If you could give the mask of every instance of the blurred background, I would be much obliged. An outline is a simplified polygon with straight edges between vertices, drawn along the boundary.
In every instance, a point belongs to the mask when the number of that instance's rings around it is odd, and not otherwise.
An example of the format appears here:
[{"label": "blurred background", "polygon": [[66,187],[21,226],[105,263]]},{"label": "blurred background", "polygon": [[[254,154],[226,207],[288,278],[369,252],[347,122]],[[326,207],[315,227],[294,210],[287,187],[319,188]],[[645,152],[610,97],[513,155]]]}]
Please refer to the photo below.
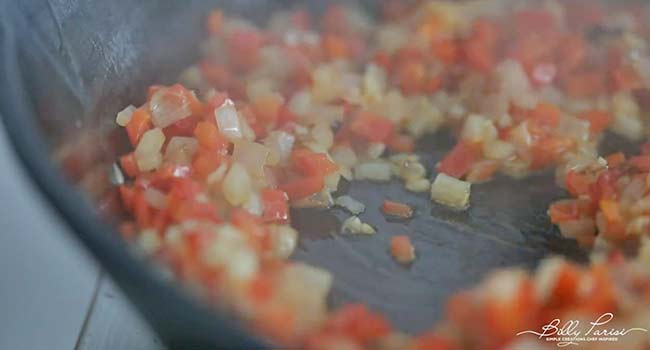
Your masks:
[{"label": "blurred background", "polygon": [[4,126],[0,123],[0,274],[0,349],[59,349],[100,350],[104,349],[137,350],[164,349],[150,329],[133,311],[129,304],[74,237],[41,196],[27,177],[8,140]]}]

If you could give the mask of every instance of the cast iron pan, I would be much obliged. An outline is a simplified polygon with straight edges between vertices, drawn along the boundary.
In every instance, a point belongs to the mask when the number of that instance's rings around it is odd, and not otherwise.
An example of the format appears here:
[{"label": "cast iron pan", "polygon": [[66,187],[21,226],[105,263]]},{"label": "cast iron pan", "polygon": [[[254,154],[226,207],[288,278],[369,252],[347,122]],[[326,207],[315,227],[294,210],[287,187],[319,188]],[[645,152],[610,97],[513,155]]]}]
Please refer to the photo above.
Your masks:
[{"label": "cast iron pan", "polygon": [[[123,138],[117,136],[113,122],[115,113],[129,103],[140,104],[147,86],[154,83],[171,83],[181,69],[197,57],[203,18],[208,9],[219,6],[259,21],[274,8],[287,5],[280,2],[248,0],[222,3],[209,1],[99,0],[27,0],[16,2],[0,0],[0,111],[16,150],[35,183],[164,340],[174,349],[237,348],[257,349],[267,345],[244,330],[228,317],[192,300],[182,290],[160,278],[148,264],[131,254],[116,233],[110,219],[101,219],[93,200],[99,191],[81,191],[73,184],[95,178],[96,190],[110,188],[105,177],[89,175],[107,173],[108,165],[124,149]],[[370,237],[352,237],[338,234],[340,222],[347,216],[339,210],[298,210],[293,212],[293,219],[302,236],[295,258],[326,268],[336,276],[330,302],[334,307],[350,301],[361,301],[386,314],[401,329],[412,333],[426,329],[442,317],[444,301],[455,291],[472,286],[493,269],[510,266],[532,268],[545,256],[557,254],[582,262],[587,258],[574,242],[561,238],[546,216],[548,203],[565,195],[554,184],[552,172],[543,172],[523,180],[503,178],[473,188],[470,210],[460,213],[430,202],[427,195],[408,194],[397,181],[386,184],[363,182],[342,185],[340,190],[366,203],[368,208],[361,218],[378,228],[378,234]],[[387,252],[390,236],[407,233],[413,239],[418,257],[412,265],[406,267],[396,264]],[[429,170],[453,143],[452,138],[443,131],[426,139],[417,146]],[[417,215],[409,221],[389,221],[379,212],[382,199],[398,200],[415,206]],[[612,148],[617,149],[628,145],[615,139]]]}]

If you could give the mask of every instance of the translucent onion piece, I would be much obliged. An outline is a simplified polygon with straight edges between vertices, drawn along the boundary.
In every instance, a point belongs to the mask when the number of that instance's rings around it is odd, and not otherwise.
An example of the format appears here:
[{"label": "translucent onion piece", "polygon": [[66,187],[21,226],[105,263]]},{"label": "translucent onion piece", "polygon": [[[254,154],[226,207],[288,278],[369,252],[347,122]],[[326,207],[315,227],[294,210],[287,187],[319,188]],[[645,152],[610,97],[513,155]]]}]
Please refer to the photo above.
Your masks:
[{"label": "translucent onion piece", "polygon": [[268,161],[272,166],[287,159],[291,153],[295,140],[295,135],[282,131],[273,131],[265,138],[264,143],[268,148],[270,152]]},{"label": "translucent onion piece", "polygon": [[136,109],[133,105],[129,105],[117,114],[116,119],[116,123],[121,126],[124,127],[128,124],[132,117],[133,113]]},{"label": "translucent onion piece", "polygon": [[274,225],[270,227],[270,229],[272,246],[271,250],[274,257],[286,259],[293,253],[297,244],[298,238],[298,232],[289,225]]},{"label": "translucent onion piece", "polygon": [[466,120],[463,127],[461,134],[461,138],[473,142],[482,142],[495,139],[497,135],[497,131],[492,121],[480,115],[472,114]]},{"label": "translucent onion piece", "polygon": [[234,104],[231,99],[227,99],[219,108],[215,109],[215,118],[219,129],[223,135],[231,139],[237,139],[242,138],[243,134],[239,116]]},{"label": "translucent onion piece", "polygon": [[166,208],[167,204],[167,199],[164,193],[154,188],[151,187],[146,189],[144,193],[144,197],[148,204],[153,207],[160,210]]},{"label": "translucent onion piece", "polygon": [[159,168],[162,164],[163,158],[161,153],[154,153],[156,154],[140,156],[136,156],[136,160],[137,164],[139,170],[145,172],[154,170]]},{"label": "translucent onion piece", "polygon": [[149,130],[143,134],[135,150],[136,157],[141,156],[151,155],[160,152],[165,140],[164,134],[162,130],[158,128],[153,129]]},{"label": "translucent onion piece", "polygon": [[235,206],[244,204],[248,201],[252,193],[252,185],[250,177],[244,166],[236,162],[235,161],[223,181],[222,186],[223,195],[230,204]]},{"label": "translucent onion piece", "polygon": [[165,140],[165,137],[161,129],[155,128],[144,133],[135,150],[135,156],[138,167],[141,171],[150,171],[158,168],[162,163],[162,155],[160,151]]},{"label": "translucent onion piece", "polygon": [[468,208],[469,204],[471,185],[469,182],[463,181],[449,176],[443,173],[438,174],[431,187],[431,199],[441,204],[454,208],[463,210]]},{"label": "translucent onion piece", "polygon": [[364,212],[366,208],[364,204],[348,195],[344,195],[336,198],[335,203],[338,206],[342,207],[348,211],[352,214],[356,215],[360,214]]},{"label": "translucent onion piece", "polygon": [[246,141],[247,140],[237,140],[234,145],[233,160],[238,163],[244,166],[249,175],[255,178],[260,178],[264,176],[264,166],[266,163],[270,153],[270,149],[264,145],[259,143]]},{"label": "translucent onion piece", "polygon": [[149,106],[152,116],[152,122],[156,127],[163,128],[189,116],[192,114],[187,97],[184,95],[171,89],[165,88],[161,88],[152,95]]},{"label": "translucent onion piece", "polygon": [[293,263],[285,267],[277,283],[276,298],[279,305],[285,305],[291,308],[297,321],[297,326],[296,333],[307,332],[319,326],[325,316],[326,308],[326,299],[332,285],[333,277],[327,270],[302,263]]},{"label": "translucent onion piece", "polygon": [[176,136],[171,138],[165,150],[164,161],[169,162],[176,164],[183,165],[189,165],[192,161],[193,157],[195,153],[198,149],[198,142],[195,138],[189,137]]},{"label": "translucent onion piece", "polygon": [[349,168],[353,167],[358,163],[358,159],[353,149],[349,147],[345,146],[338,146],[333,148],[331,152],[331,156],[334,161],[338,164],[345,167]]},{"label": "translucent onion piece", "polygon": [[361,180],[366,179],[374,181],[390,181],[392,175],[392,171],[390,163],[382,161],[372,161],[359,164],[354,169],[354,174],[356,179]]},{"label": "translucent onion piece", "polygon": [[575,140],[584,141],[588,141],[590,134],[590,122],[583,120],[570,116],[565,115],[561,119],[558,128],[560,134],[571,138]]}]

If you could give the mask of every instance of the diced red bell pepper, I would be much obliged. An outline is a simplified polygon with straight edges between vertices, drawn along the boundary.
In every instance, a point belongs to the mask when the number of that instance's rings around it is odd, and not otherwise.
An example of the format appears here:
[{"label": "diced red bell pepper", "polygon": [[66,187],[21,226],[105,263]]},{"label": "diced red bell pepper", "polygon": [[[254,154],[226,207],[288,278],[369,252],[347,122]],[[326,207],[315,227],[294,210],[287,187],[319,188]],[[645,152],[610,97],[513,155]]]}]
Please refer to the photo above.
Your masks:
[{"label": "diced red bell pepper", "polygon": [[597,134],[605,130],[611,120],[611,116],[608,112],[604,111],[596,110],[587,111],[579,114],[578,118],[588,121],[590,124],[590,133]]},{"label": "diced red bell pepper", "polygon": [[640,153],[643,155],[650,155],[650,142],[646,142],[640,146]]},{"label": "diced red bell pepper", "polygon": [[243,69],[248,69],[252,68],[258,64],[260,59],[260,50],[263,44],[263,36],[259,33],[257,31],[245,29],[239,29],[231,32],[226,41],[227,51],[231,63],[236,67]]},{"label": "diced red bell pepper", "polygon": [[350,124],[350,131],[355,135],[371,142],[385,142],[392,133],[395,125],[389,120],[369,112],[360,112]]},{"label": "diced red bell pepper", "polygon": [[558,160],[561,155],[571,149],[575,146],[575,141],[567,137],[551,136],[542,139],[535,143],[531,149],[532,159],[531,169],[539,169],[554,163]]},{"label": "diced red bell pepper", "polygon": [[638,156],[634,156],[629,159],[630,164],[638,170],[645,172],[646,172],[650,171],[650,155],[642,155]]},{"label": "diced red bell pepper", "polygon": [[145,107],[140,107],[133,112],[131,119],[126,126],[126,130],[131,144],[135,147],[138,143],[142,135],[152,127],[151,115],[150,114]]},{"label": "diced red bell pepper", "polygon": [[351,52],[350,48],[347,41],[343,37],[336,35],[328,34],[324,34],[321,41],[324,50],[327,56],[331,60],[340,59],[345,58],[350,56]]},{"label": "diced red bell pepper", "polygon": [[412,262],[415,258],[415,251],[412,243],[410,239],[407,235],[396,235],[391,238],[390,245],[390,252],[394,259],[398,262],[403,264],[407,264]]},{"label": "diced red bell pepper", "polygon": [[124,206],[127,210],[132,210],[135,196],[136,192],[133,188],[125,185],[120,185],[119,188],[120,197],[122,202]]},{"label": "diced red bell pepper", "polygon": [[326,322],[325,329],[334,333],[343,334],[348,336],[356,340],[361,343],[365,343],[373,339],[376,339],[389,333],[391,328],[389,323],[380,315],[373,313],[363,304],[348,304],[340,309],[335,311]]},{"label": "diced red bell pepper", "polygon": [[287,194],[291,200],[295,200],[302,199],[321,191],[324,186],[324,180],[322,176],[309,176],[305,177],[297,178],[285,183],[278,186],[279,189],[287,193]]},{"label": "diced red bell pepper", "polygon": [[543,10],[523,10],[515,13],[514,17],[515,33],[520,34],[544,31],[553,28],[556,23],[555,19],[550,12]]},{"label": "diced red bell pepper", "polygon": [[552,223],[556,224],[561,223],[567,221],[578,219],[580,214],[578,208],[577,202],[574,200],[561,200],[563,201],[558,201],[550,205],[548,212]]},{"label": "diced red bell pepper", "polygon": [[284,191],[273,189],[265,189],[261,191],[261,196],[264,209],[263,210],[263,219],[267,222],[279,222],[284,223],[289,220],[289,214],[288,195]]},{"label": "diced red bell pepper", "polygon": [[530,111],[529,116],[533,122],[539,125],[553,129],[557,128],[560,122],[560,118],[561,114],[560,110],[555,106],[551,104],[547,103],[539,103],[534,109]]},{"label": "diced red bell pepper", "polygon": [[139,170],[135,156],[134,152],[131,152],[120,157],[120,166],[122,170],[126,173],[126,175],[133,178],[139,174]]},{"label": "diced red bell pepper", "polygon": [[620,207],[618,202],[614,200],[603,199],[599,201],[599,207],[602,213],[605,220],[606,230],[607,231],[602,233],[609,239],[617,239],[622,238],[625,234],[625,225],[623,216],[622,216]]},{"label": "diced red bell pepper", "polygon": [[605,157],[608,167],[617,167],[623,164],[626,160],[624,153],[619,151],[620,152],[613,153]]},{"label": "diced red bell pepper", "polygon": [[387,145],[390,150],[403,153],[412,153],[415,149],[415,142],[411,136],[400,134],[395,133],[391,136],[387,142]]},{"label": "diced red bell pepper", "polygon": [[574,196],[578,196],[589,192],[589,188],[591,181],[589,177],[585,175],[572,170],[569,170],[565,178],[565,182],[568,192]]},{"label": "diced red bell pepper", "polygon": [[205,121],[197,124],[193,132],[194,135],[198,141],[200,146],[206,149],[222,154],[227,155],[230,144],[229,140],[225,136],[219,132],[218,128],[212,123]]},{"label": "diced red bell pepper", "polygon": [[389,200],[384,200],[382,206],[382,210],[384,214],[401,218],[409,218],[413,216],[413,208],[406,204]]},{"label": "diced red bell pepper", "polygon": [[168,141],[171,137],[178,136],[183,136],[187,137],[192,136],[194,130],[197,124],[200,120],[200,116],[191,116],[182,119],[174,123],[163,129],[164,134]]},{"label": "diced red bell pepper", "polygon": [[208,16],[206,22],[206,28],[208,33],[212,35],[214,35],[220,32],[223,24],[223,12],[220,10],[213,10]]},{"label": "diced red bell pepper", "polygon": [[422,335],[418,336],[415,342],[415,350],[451,350],[458,349],[460,346],[451,340],[446,338],[439,334],[430,334],[429,333]]},{"label": "diced red bell pepper", "polygon": [[401,90],[404,94],[409,95],[416,94],[424,91],[427,82],[426,67],[423,61],[419,60],[408,60],[399,64],[396,69],[396,73],[398,77]]},{"label": "diced red bell pepper", "polygon": [[226,157],[219,153],[201,149],[195,153],[196,154],[192,163],[192,167],[196,176],[200,179],[205,179],[214,171],[225,161]]},{"label": "diced red bell pepper", "polygon": [[598,177],[596,181],[590,185],[589,190],[589,195],[593,203],[597,203],[603,199],[615,199],[617,196],[616,186],[616,182],[619,176],[619,173],[615,171],[617,169],[608,169],[601,172]]},{"label": "diced red bell pepper", "polygon": [[246,234],[249,240],[249,243],[259,251],[263,252],[268,250],[271,245],[269,230],[263,223],[260,217],[256,216],[241,208],[235,208],[231,214],[231,219],[232,223]]},{"label": "diced red bell pepper", "polygon": [[584,73],[574,73],[567,76],[564,81],[564,88],[567,94],[573,97],[591,97],[599,94],[605,91],[605,80],[603,74],[598,72],[586,72]]},{"label": "diced red bell pepper", "polygon": [[299,149],[291,152],[291,163],[294,170],[306,176],[325,176],[338,170],[338,166],[323,153],[317,153],[304,149]]},{"label": "diced red bell pepper", "polygon": [[271,126],[275,125],[278,120],[279,116],[282,106],[282,100],[275,95],[271,94],[261,96],[257,97],[253,102],[253,107],[256,117],[262,121],[266,126],[270,125]]},{"label": "diced red bell pepper", "polygon": [[460,55],[460,50],[458,44],[454,40],[446,38],[437,38],[432,41],[431,46],[431,51],[434,56],[443,62],[449,64],[457,61]]},{"label": "diced red bell pepper", "polygon": [[144,195],[144,191],[138,191],[134,194],[133,201],[133,214],[136,220],[137,225],[141,228],[146,228],[151,226],[152,220],[152,213],[150,208],[146,200]]},{"label": "diced red bell pepper", "polygon": [[464,141],[459,141],[454,147],[436,166],[436,169],[440,172],[456,178],[460,178],[466,174],[477,160],[478,156],[477,148],[473,145]]}]

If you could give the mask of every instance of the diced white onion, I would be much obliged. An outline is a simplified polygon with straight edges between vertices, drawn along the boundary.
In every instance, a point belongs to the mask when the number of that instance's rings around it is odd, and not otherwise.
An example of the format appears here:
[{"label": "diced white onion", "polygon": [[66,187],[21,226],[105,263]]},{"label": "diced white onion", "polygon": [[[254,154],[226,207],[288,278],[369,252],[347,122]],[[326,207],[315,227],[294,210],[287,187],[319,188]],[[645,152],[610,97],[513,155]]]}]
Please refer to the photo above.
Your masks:
[{"label": "diced white onion", "polygon": [[254,142],[251,142],[244,140],[235,141],[233,155],[233,160],[244,166],[249,175],[255,178],[260,178],[264,176],[264,171],[263,169],[270,153],[269,148],[262,144]]},{"label": "diced white onion", "polygon": [[353,149],[349,147],[345,146],[338,146],[333,148],[330,153],[333,160],[338,164],[345,167],[350,168],[354,167],[357,163],[358,159]]},{"label": "diced white onion", "polygon": [[166,208],[167,204],[167,199],[164,193],[152,187],[146,189],[144,193],[144,197],[148,204],[153,207],[160,210]]},{"label": "diced white onion", "polygon": [[165,140],[165,137],[161,129],[157,128],[149,130],[143,134],[135,150],[135,155],[138,168],[142,171],[149,171],[158,168],[162,162],[162,156],[160,152]]},{"label": "diced white onion", "polygon": [[270,229],[272,240],[272,248],[273,256],[285,259],[289,257],[293,252],[297,244],[298,238],[298,232],[289,225],[272,225]]},{"label": "diced white onion", "polygon": [[129,105],[117,114],[116,119],[116,123],[121,126],[124,127],[128,124],[132,117],[133,113],[136,109],[133,105]]},{"label": "diced white onion", "polygon": [[142,156],[151,155],[160,152],[165,140],[164,132],[159,128],[155,128],[145,132],[142,136],[135,150],[135,156]]},{"label": "diced white onion", "polygon": [[584,141],[588,141],[590,134],[590,122],[576,118],[568,115],[564,115],[560,120],[558,128],[559,133],[564,136],[569,137],[575,140]]},{"label": "diced white onion", "polygon": [[466,209],[469,205],[471,186],[470,182],[463,181],[449,176],[443,173],[438,174],[431,187],[431,199],[441,204],[458,209]]},{"label": "diced white onion", "polygon": [[335,204],[347,210],[352,214],[356,215],[360,214],[364,212],[366,207],[363,203],[347,195],[346,195],[335,198]]},{"label": "diced white onion", "polygon": [[342,233],[353,234],[362,234],[371,235],[376,233],[376,230],[370,225],[361,221],[357,216],[353,216],[348,218],[342,223],[341,230]]},{"label": "diced white onion", "polygon": [[157,231],[153,229],[145,229],[139,233],[137,241],[138,246],[142,252],[146,255],[151,255],[156,253],[161,246],[162,242]]},{"label": "diced white onion", "polygon": [[357,180],[363,180],[365,179],[375,181],[390,181],[392,176],[392,172],[390,163],[383,161],[370,161],[363,163],[359,164],[354,167],[354,175]]},{"label": "diced white onion", "polygon": [[461,138],[473,142],[481,142],[490,140],[495,139],[497,135],[497,131],[492,121],[480,115],[472,114],[466,120],[463,127],[461,134]]},{"label": "diced white onion", "polygon": [[218,128],[223,135],[230,139],[237,139],[242,138],[243,134],[239,116],[234,104],[231,99],[226,99],[222,105],[219,108],[215,109],[215,116]]},{"label": "diced white onion", "polygon": [[250,176],[242,164],[234,162],[223,181],[222,186],[223,195],[230,204],[235,206],[244,204],[250,198],[252,191],[252,185]]},{"label": "diced white onion", "polygon": [[287,159],[291,153],[295,140],[295,136],[291,134],[284,131],[277,130],[269,133],[269,135],[265,138],[264,143],[268,148],[270,152],[269,154],[268,161],[270,165],[275,165]]},{"label": "diced white onion", "polygon": [[504,160],[513,156],[515,151],[514,147],[511,143],[497,139],[496,139],[483,143],[483,153],[487,158],[497,160]]},{"label": "diced white onion", "polygon": [[165,150],[164,159],[165,161],[181,165],[189,165],[192,161],[193,157],[195,153],[198,149],[198,141],[194,138],[190,137],[174,136],[170,140]]},{"label": "diced white onion", "polygon": [[163,162],[163,158],[161,153],[153,153],[155,154],[136,157],[137,165],[139,170],[144,172],[153,170],[157,169],[161,166]]},{"label": "diced white onion", "polygon": [[242,207],[247,211],[252,214],[257,216],[261,216],[263,212],[264,206],[261,199],[260,195],[256,193],[253,193]]},{"label": "diced white onion", "polygon": [[167,88],[161,88],[152,95],[149,107],[152,115],[152,122],[156,127],[163,128],[173,124],[178,121],[187,117],[192,114],[187,97],[179,93]]},{"label": "diced white onion", "polygon": [[418,179],[410,179],[406,180],[405,184],[405,188],[409,191],[417,193],[425,192],[429,190],[431,186],[431,184],[429,180],[424,178],[420,178]]}]

